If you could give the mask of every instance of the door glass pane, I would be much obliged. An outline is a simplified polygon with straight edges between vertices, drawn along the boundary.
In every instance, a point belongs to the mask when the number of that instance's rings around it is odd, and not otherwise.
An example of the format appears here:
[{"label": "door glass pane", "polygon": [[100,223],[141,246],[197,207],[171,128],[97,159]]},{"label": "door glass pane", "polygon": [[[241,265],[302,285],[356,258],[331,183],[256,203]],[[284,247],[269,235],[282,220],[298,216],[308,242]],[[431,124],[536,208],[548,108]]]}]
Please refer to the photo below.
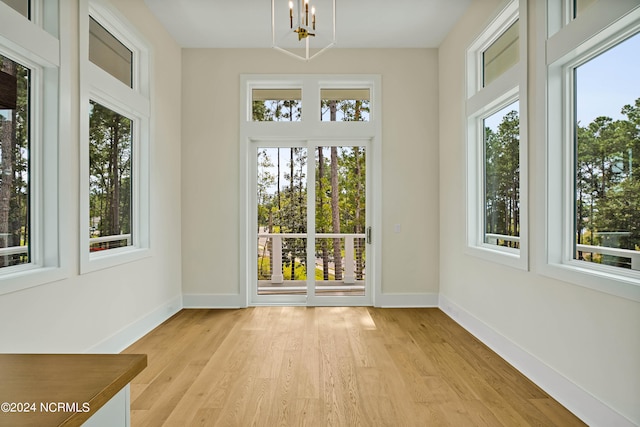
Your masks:
[{"label": "door glass pane", "polygon": [[484,216],[485,222],[484,243],[513,248],[519,248],[520,219],[519,178],[519,102],[515,102],[483,120],[484,134]]},{"label": "door glass pane", "polygon": [[30,219],[30,164],[29,160],[30,142],[30,70],[20,64],[0,55],[0,169],[2,173],[0,177],[0,267],[6,267],[30,262],[30,238],[31,234]]},{"label": "door glass pane", "polygon": [[370,103],[370,90],[366,88],[358,89],[321,89],[321,121],[369,121]]},{"label": "door glass pane", "polygon": [[131,225],[132,211],[132,194],[131,190],[132,164],[132,120],[94,101],[90,101],[89,159],[90,171],[89,181],[90,219],[90,251],[94,252],[132,245],[132,229]]},{"label": "door glass pane", "polygon": [[486,86],[514,65],[519,62],[519,21],[516,21],[488,48],[482,53],[482,65],[483,87]]},{"label": "door glass pane", "polygon": [[307,148],[294,147],[266,148],[260,147],[257,156],[257,179],[258,267],[258,295],[279,294],[306,294],[307,266],[306,252],[307,238]]},{"label": "door glass pane", "polygon": [[640,33],[632,37],[575,69],[575,133],[576,149],[574,174],[575,190],[574,221],[575,259],[629,269],[640,270],[640,87],[637,76],[640,71],[637,59],[640,48]]},{"label": "door glass pane", "polygon": [[89,37],[89,60],[125,84],[129,87],[133,87],[132,78],[132,73],[133,53],[122,43],[90,16]]},{"label": "door glass pane", "polygon": [[302,89],[252,89],[252,121],[267,121],[290,122],[297,122],[301,120],[302,95]]},{"label": "door glass pane", "polygon": [[315,156],[316,166],[315,189],[316,194],[315,207],[316,212],[315,227],[316,234],[315,251],[315,262],[316,294],[321,296],[350,295],[364,295],[366,254],[365,248],[366,208],[366,156],[364,147],[317,147]]},{"label": "door glass pane", "polygon": [[30,0],[0,0],[2,2],[6,4],[11,7],[24,16],[30,19]]}]

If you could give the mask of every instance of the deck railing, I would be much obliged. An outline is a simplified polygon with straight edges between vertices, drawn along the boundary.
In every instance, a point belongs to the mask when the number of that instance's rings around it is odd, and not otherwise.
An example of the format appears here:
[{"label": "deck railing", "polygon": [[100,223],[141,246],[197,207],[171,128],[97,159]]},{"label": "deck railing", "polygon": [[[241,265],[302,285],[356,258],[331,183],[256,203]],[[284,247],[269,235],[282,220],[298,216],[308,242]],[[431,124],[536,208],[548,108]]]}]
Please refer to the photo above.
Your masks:
[{"label": "deck railing", "polygon": [[[345,284],[352,284],[356,282],[357,278],[355,258],[356,248],[355,239],[364,239],[367,235],[358,233],[315,233],[315,239],[344,239],[344,255],[342,259],[342,282]],[[282,265],[283,247],[283,239],[304,239],[308,238],[308,234],[304,233],[258,233],[259,245],[261,239],[265,245],[267,240],[271,239],[271,246],[272,268],[270,280],[272,284],[280,284],[284,283],[284,278]]]},{"label": "deck railing", "polygon": [[514,236],[504,235],[492,233],[486,233],[485,236],[487,241],[486,243],[494,245],[499,245],[499,241],[512,242],[518,245],[514,246],[519,248],[520,242],[520,236]]},{"label": "deck railing", "polygon": [[103,248],[94,246],[94,245],[113,242],[118,241],[126,241],[126,246],[131,246],[131,234],[122,234],[120,235],[113,235],[97,237],[91,238],[89,239],[90,251],[93,252],[102,250],[110,248]]},{"label": "deck railing", "polygon": [[640,271],[640,251],[634,250],[616,248],[578,244],[576,246],[576,251],[578,252],[613,256],[617,257],[630,259],[630,269]]},{"label": "deck railing", "polygon": [[[629,259],[631,261],[627,264],[631,270],[640,271],[640,251],[634,250],[591,245],[577,244],[576,247],[576,252],[587,253],[598,255],[607,255],[616,257]],[[486,233],[487,243],[492,244],[498,244],[499,241],[508,241],[520,244],[520,237],[489,233]]]}]

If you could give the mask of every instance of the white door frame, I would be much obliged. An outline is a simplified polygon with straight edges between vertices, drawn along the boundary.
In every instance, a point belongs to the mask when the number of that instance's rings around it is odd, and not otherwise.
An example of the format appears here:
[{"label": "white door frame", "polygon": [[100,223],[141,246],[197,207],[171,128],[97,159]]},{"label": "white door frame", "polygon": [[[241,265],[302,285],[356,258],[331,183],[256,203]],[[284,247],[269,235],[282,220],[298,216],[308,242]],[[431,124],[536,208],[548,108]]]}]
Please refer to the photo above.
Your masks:
[{"label": "white door frame", "polygon": [[[367,205],[366,209],[367,225],[372,227],[372,244],[367,246],[367,258],[374,267],[367,269],[367,290],[364,297],[339,297],[317,296],[311,291],[311,281],[315,282],[313,275],[308,281],[308,294],[304,298],[294,295],[279,299],[277,304],[296,305],[374,305],[381,292],[381,205],[381,126],[380,75],[241,75],[239,174],[240,185],[239,228],[239,255],[240,259],[239,292],[243,306],[275,303],[257,301],[252,295],[252,282],[257,279],[257,266],[254,259],[257,255],[256,206],[255,194],[257,146],[271,143],[283,146],[311,146],[311,152],[318,146],[352,145],[362,142],[367,146]],[[370,88],[370,120],[366,122],[320,122],[320,88],[355,88]],[[252,122],[252,88],[302,88],[302,119],[297,122]],[[308,161],[307,167],[315,167],[315,162]],[[315,187],[307,190],[315,192]]]}]

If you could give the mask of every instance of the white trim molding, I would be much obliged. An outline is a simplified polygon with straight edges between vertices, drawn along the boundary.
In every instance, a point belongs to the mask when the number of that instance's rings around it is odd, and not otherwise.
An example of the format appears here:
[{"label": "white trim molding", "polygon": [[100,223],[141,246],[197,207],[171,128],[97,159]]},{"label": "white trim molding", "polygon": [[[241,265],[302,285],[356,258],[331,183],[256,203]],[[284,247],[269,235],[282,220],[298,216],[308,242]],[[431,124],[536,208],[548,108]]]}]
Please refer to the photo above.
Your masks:
[{"label": "white trim molding", "polygon": [[375,307],[388,308],[434,308],[439,307],[439,295],[436,293],[382,293],[376,296]]},{"label": "white trim molding", "polygon": [[247,307],[246,302],[241,294],[183,294],[183,307],[186,309],[237,309]]},{"label": "white trim molding", "polygon": [[634,427],[635,423],[616,411],[522,348],[515,343],[480,320],[445,296],[440,295],[440,301],[439,308],[457,323],[487,346],[515,368],[588,425],[599,426]]},{"label": "white trim molding", "polygon": [[150,312],[127,325],[114,334],[89,348],[85,353],[102,354],[113,354],[121,352],[171,317],[183,309],[183,297],[179,294]]}]

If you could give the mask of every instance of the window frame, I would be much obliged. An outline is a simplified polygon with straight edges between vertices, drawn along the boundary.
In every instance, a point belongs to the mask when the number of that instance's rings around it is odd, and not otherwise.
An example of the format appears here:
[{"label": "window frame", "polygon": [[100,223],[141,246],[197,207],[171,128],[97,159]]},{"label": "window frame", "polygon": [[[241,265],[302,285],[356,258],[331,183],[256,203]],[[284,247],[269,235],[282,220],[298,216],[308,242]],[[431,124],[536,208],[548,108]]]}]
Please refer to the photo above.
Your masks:
[{"label": "window frame", "polygon": [[29,150],[30,172],[29,180],[30,194],[30,233],[29,240],[31,259],[29,263],[0,269],[0,295],[59,280],[67,276],[68,258],[62,247],[63,242],[60,236],[68,234],[69,228],[60,210],[69,203],[68,196],[58,191],[68,180],[68,160],[60,154],[69,150],[70,127],[61,118],[71,109],[67,94],[70,90],[69,68],[69,44],[71,24],[66,20],[69,12],[66,2],[50,1],[32,1],[32,20],[30,20],[4,3],[0,3],[0,53],[30,69],[30,146]]},{"label": "window frame", "polygon": [[542,101],[538,103],[539,130],[545,139],[539,146],[538,156],[541,160],[538,175],[545,177],[546,181],[541,187],[541,196],[545,209],[538,226],[544,231],[545,241],[540,247],[540,274],[592,289],[640,302],[640,272],[578,260],[574,260],[574,205],[575,201],[574,176],[574,69],[640,31],[640,5],[632,2],[596,2],[584,10],[574,19],[563,22],[557,19],[557,15],[568,8],[569,1],[548,0],[539,4],[537,8],[539,41],[536,54],[539,78],[537,95]]},{"label": "window frame", "polygon": [[[503,4],[475,40],[470,45],[466,53],[466,145],[466,253],[483,259],[523,270],[528,270],[528,216],[527,93],[527,0],[511,0]],[[484,119],[516,101],[519,102],[519,124],[520,130],[519,157],[519,178],[520,182],[519,195],[520,216],[519,249],[503,247],[485,242],[485,230],[486,212],[484,188],[485,177],[484,134]],[[507,70],[483,87],[483,52],[517,21],[519,21],[519,61]]]},{"label": "window frame", "polygon": [[[80,273],[82,274],[131,262],[150,256],[150,201],[149,197],[150,177],[149,151],[151,135],[150,66],[151,49],[148,43],[118,11],[105,0],[81,0],[79,34],[88,34],[90,16],[133,52],[132,79],[132,87],[130,87],[89,60],[89,48],[88,37],[80,37],[80,213],[79,217],[80,231]],[[90,101],[94,101],[130,119],[132,124],[131,173],[131,245],[102,251],[90,252],[89,185],[89,111]]]}]

